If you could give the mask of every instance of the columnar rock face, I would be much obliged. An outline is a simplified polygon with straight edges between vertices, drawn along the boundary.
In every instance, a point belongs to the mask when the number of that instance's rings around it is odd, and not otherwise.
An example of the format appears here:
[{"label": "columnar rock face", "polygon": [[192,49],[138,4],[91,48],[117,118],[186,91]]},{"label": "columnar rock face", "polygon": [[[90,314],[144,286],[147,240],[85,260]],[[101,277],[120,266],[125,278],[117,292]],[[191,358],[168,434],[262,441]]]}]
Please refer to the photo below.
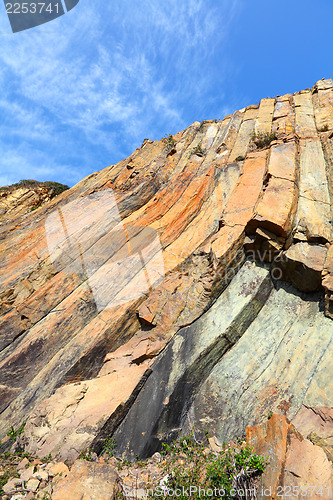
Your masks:
[{"label": "columnar rock face", "polygon": [[[19,211],[8,213],[1,226],[0,349],[0,438],[4,437],[12,424],[15,428],[26,420],[24,439],[28,450],[43,456],[50,454],[74,461],[84,447],[100,451],[106,438],[115,435],[119,452],[125,456],[146,455],[159,448],[161,441],[195,428],[199,433],[210,429],[221,440],[244,434],[246,426],[263,423],[271,411],[287,416],[299,431],[327,438],[332,404],[333,268],[331,197],[333,162],[333,81],[323,79],[310,90],[261,101],[219,121],[196,122],[186,130],[157,142],[146,140],[129,158],[92,175],[32,213],[19,217]],[[328,422],[323,433],[322,420],[312,417],[324,413]]]},{"label": "columnar rock face", "polygon": [[246,429],[247,442],[260,454],[270,458],[270,463],[260,480],[257,496],[258,500],[293,497],[300,498],[328,499],[332,498],[332,489],[333,467],[324,450],[318,443],[313,443],[309,440],[304,438],[284,416],[273,415],[267,422]]}]

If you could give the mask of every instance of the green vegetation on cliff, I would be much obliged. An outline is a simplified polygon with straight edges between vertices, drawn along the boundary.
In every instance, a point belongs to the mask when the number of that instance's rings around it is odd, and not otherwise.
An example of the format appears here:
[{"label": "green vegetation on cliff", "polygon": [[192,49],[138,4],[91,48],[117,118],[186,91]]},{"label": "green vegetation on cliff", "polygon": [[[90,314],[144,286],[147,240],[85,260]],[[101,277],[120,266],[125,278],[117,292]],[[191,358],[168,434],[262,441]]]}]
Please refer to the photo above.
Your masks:
[{"label": "green vegetation on cliff", "polygon": [[21,180],[17,183],[7,186],[0,187],[0,191],[12,191],[16,189],[21,187],[28,188],[34,190],[34,189],[44,187],[52,191],[51,196],[52,197],[56,196],[69,189],[69,186],[57,182],[51,181],[46,181],[42,182],[31,179],[24,179],[26,180]]}]

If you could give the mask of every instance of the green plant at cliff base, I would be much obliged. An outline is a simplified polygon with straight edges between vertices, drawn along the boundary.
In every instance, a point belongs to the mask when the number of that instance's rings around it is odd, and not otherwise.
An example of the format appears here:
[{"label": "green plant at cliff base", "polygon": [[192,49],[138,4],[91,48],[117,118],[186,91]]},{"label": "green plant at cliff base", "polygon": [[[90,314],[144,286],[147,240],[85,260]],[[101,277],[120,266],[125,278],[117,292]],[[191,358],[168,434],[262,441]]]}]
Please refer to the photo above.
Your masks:
[{"label": "green plant at cliff base", "polygon": [[11,427],[7,434],[7,435],[10,439],[10,440],[14,441],[23,434],[26,423],[24,422],[23,422],[20,427],[16,430],[15,431],[13,426],[11,426]]},{"label": "green plant at cliff base", "polygon": [[177,442],[170,445],[163,445],[164,451],[163,453],[167,461],[165,468],[167,475],[163,485],[153,490],[153,498],[159,498],[173,494],[181,499],[190,498],[198,499],[207,496],[211,498],[222,498],[226,500],[243,500],[256,498],[257,483],[267,464],[268,459],[257,455],[251,447],[244,442],[233,443],[228,445],[224,442],[220,452],[212,452],[202,443],[195,440],[192,433],[190,437],[182,438]]},{"label": "green plant at cliff base", "polygon": [[8,469],[4,474],[0,475],[0,495],[5,495],[5,493],[2,488],[11,478],[19,478],[19,475],[13,466],[12,468]]},{"label": "green plant at cliff base", "polygon": [[102,451],[102,453],[106,453],[109,457],[113,457],[115,454],[115,450],[117,446],[116,440],[112,437],[106,439]]},{"label": "green plant at cliff base", "polygon": [[84,460],[89,461],[93,461],[93,456],[94,452],[93,450],[89,448],[90,449],[83,449],[78,458]]}]

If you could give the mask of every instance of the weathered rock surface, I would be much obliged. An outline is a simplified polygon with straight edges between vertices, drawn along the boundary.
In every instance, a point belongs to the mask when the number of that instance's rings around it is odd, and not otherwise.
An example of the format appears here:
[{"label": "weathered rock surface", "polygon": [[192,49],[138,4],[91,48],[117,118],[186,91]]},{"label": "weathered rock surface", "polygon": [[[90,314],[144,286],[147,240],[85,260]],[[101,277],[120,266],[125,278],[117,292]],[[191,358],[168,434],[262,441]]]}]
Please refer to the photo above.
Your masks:
[{"label": "weathered rock surface", "polygon": [[328,500],[332,497],[333,477],[333,466],[321,448],[312,444],[309,440],[305,439],[301,435],[287,419],[282,416],[274,415],[263,424],[246,428],[247,442],[260,454],[270,458],[269,465],[262,476],[258,490],[257,500],[283,498],[311,498]]},{"label": "weathered rock surface", "polygon": [[[272,289],[272,284],[267,270],[258,268],[252,263],[246,263],[214,305],[196,322],[178,332],[152,367],[153,371],[129,412],[115,434],[119,452],[125,453],[133,459],[136,454],[148,456],[158,449],[160,443],[176,436],[186,422],[182,422],[188,411],[190,403],[200,387],[208,377],[215,364],[240,338],[254,320],[265,303]],[[214,422],[216,426],[223,413],[222,406],[218,408],[219,416]]]},{"label": "weathered rock surface", "polygon": [[74,500],[89,499],[94,500],[111,500],[115,499],[120,491],[119,479],[116,473],[110,465],[85,461],[81,460],[77,460],[74,464],[66,478],[59,480],[53,489],[52,500],[63,500],[67,498]]},{"label": "weathered rock surface", "polygon": [[[327,378],[333,353],[333,334],[331,321],[323,315],[319,304],[320,296],[301,294],[291,287],[280,282],[268,295],[261,309],[233,348],[228,351],[215,365],[207,378],[203,380],[192,401],[191,407],[187,415],[183,415],[182,424],[185,433],[190,430],[189,421],[196,430],[213,432],[221,442],[227,441],[244,432],[247,424],[262,422],[270,412],[277,412],[291,419],[295,418],[302,406],[330,406],[333,391],[332,378]],[[248,294],[253,293],[253,281],[247,273],[242,280],[243,289]],[[224,308],[220,308],[220,315],[225,315]],[[237,276],[239,280],[245,265]],[[254,269],[258,273],[262,273],[262,269]],[[227,290],[231,290],[233,282]],[[322,431],[317,433],[322,437]]]},{"label": "weathered rock surface", "polygon": [[0,187],[0,223],[3,223],[11,219],[14,219],[19,216],[28,214],[49,202],[53,198],[68,188],[68,186],[53,182],[47,182],[43,183],[31,180],[23,180],[18,183],[11,186]]},{"label": "weathered rock surface", "polygon": [[[100,451],[106,438],[116,434],[120,453],[131,456],[137,453],[148,454],[159,446],[160,441],[194,425],[203,432],[214,427],[214,435],[223,440],[244,433],[246,425],[262,423],[271,410],[287,416],[304,436],[314,433],[331,447],[329,432],[314,424],[313,412],[332,407],[333,266],[331,201],[333,162],[333,81],[323,79],[311,90],[261,101],[260,106],[250,106],[218,122],[197,122],[168,139],[154,142],[147,140],[128,158],[89,177],[29,214],[24,192],[15,198],[0,221],[0,439],[5,437],[11,425],[16,429],[26,420],[22,444],[41,457],[48,454],[74,461],[84,447]],[[272,134],[265,147],[256,147],[252,134]],[[257,264],[246,262],[246,256],[258,260]]]}]

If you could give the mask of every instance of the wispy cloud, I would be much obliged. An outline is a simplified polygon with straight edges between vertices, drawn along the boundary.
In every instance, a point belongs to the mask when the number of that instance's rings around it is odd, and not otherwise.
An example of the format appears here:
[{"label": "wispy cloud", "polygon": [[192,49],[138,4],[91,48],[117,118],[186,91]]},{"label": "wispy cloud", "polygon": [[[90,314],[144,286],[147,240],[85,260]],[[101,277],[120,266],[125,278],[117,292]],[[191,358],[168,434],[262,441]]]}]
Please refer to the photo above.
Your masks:
[{"label": "wispy cloud", "polygon": [[[118,160],[132,151],[144,137],[159,137],[165,133],[178,130],[188,125],[194,108],[199,115],[213,107],[217,86],[222,97],[223,69],[229,66],[222,49],[239,4],[238,0],[205,1],[201,0],[170,0],[163,2],[156,0],[117,2],[94,1],[94,5],[83,0],[66,15],[46,25],[10,36],[2,34],[0,57],[0,111],[5,119],[0,134],[0,146],[5,155],[0,167],[0,176],[15,180],[24,173],[29,177],[42,175],[74,182],[83,176]],[[0,30],[5,30],[7,21],[3,15],[0,22]],[[23,170],[18,164],[26,165]]]}]

